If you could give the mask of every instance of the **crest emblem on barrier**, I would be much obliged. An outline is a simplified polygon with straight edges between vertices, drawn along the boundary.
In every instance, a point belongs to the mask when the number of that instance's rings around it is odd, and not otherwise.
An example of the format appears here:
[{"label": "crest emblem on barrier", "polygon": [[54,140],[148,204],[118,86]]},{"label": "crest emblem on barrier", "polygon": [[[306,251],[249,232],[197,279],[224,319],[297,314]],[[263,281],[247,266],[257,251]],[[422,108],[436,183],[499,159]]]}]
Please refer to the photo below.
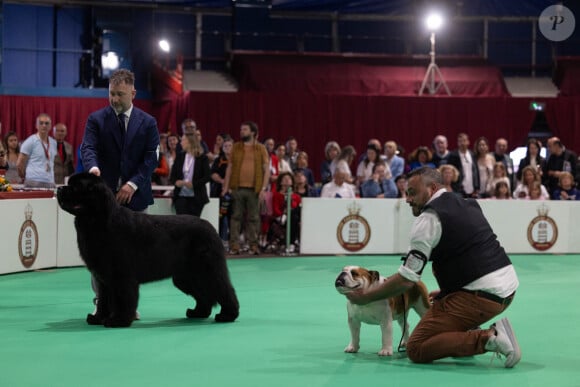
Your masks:
[{"label": "crest emblem on barrier", "polygon": [[530,223],[527,230],[527,237],[530,244],[533,248],[539,251],[544,251],[549,249],[556,243],[558,236],[558,228],[556,222],[548,216],[549,208],[544,202],[537,209],[538,215]]},{"label": "crest emblem on barrier", "polygon": [[364,217],[360,216],[361,208],[356,202],[352,202],[347,208],[349,214],[340,221],[337,228],[337,239],[340,245],[345,249],[349,251],[354,252],[361,250],[368,244],[371,237],[371,229],[369,224]]},{"label": "crest emblem on barrier", "polygon": [[25,208],[25,220],[21,227],[18,242],[18,249],[19,255],[22,265],[26,268],[30,268],[34,263],[37,257],[39,240],[38,233],[36,226],[32,219],[33,211],[32,205],[28,204]]}]

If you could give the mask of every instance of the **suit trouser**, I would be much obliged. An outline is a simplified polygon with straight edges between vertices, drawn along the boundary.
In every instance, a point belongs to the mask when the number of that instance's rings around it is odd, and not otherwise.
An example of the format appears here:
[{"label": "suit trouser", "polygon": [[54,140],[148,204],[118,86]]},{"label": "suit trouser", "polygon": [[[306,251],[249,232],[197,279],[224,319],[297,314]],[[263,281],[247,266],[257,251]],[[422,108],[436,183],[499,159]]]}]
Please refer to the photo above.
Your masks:
[{"label": "suit trouser", "polygon": [[492,329],[473,329],[488,321],[504,311],[509,305],[489,300],[467,292],[459,291],[450,294],[435,302],[422,318],[412,333],[406,348],[409,359],[417,363],[425,363],[447,357],[459,357],[470,356],[486,352],[485,345],[491,335],[496,332]]},{"label": "suit trouser", "polygon": [[232,215],[230,221],[230,247],[234,247],[239,246],[239,240],[242,224],[245,219],[244,228],[246,239],[251,246],[257,246],[258,242],[258,236],[260,229],[259,196],[253,188],[240,188],[232,191]]}]

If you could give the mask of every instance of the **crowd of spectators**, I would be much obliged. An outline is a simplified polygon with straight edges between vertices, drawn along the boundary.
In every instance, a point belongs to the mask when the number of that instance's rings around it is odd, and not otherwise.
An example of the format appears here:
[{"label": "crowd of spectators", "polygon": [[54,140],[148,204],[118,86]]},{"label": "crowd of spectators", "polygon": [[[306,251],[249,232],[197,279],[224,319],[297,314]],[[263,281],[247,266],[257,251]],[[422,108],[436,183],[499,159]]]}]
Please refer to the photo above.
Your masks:
[{"label": "crowd of spectators", "polygon": [[[546,157],[542,156],[544,145],[536,138],[528,139],[526,155],[515,165],[510,156],[508,142],[503,138],[496,139],[494,145],[485,137],[478,137],[472,145],[467,134],[459,133],[455,149],[450,149],[448,139],[443,135],[437,135],[430,145],[421,145],[409,152],[407,158],[403,148],[391,139],[383,143],[378,139],[369,139],[363,152],[358,153],[354,146],[328,140],[323,150],[325,158],[317,170],[309,164],[309,156],[295,137],[289,137],[282,141],[269,137],[262,142],[268,156],[269,168],[268,181],[264,183],[265,195],[260,194],[259,239],[253,250],[254,254],[265,250],[276,251],[283,247],[299,249],[300,208],[303,197],[342,198],[406,198],[406,173],[423,166],[440,169],[447,190],[465,198],[537,200],[580,200],[580,195],[576,187],[580,180],[580,172],[577,168],[578,156],[555,137],[547,139],[545,146]],[[180,185],[173,167],[176,160],[180,160],[179,167],[183,165],[181,136],[191,134],[196,136],[189,140],[198,144],[204,156],[203,163],[210,163],[210,196],[220,200],[219,232],[226,245],[232,243],[229,235],[233,201],[230,187],[224,192],[224,185],[235,139],[230,134],[222,133],[217,135],[211,147],[203,141],[202,134],[192,119],[188,118],[183,121],[181,133],[161,133],[160,138],[160,150],[159,165],[152,178],[154,183],[164,185]],[[0,166],[9,181],[16,183],[24,182],[17,166],[21,152],[21,143],[14,132],[8,132],[4,138],[0,150]],[[53,155],[62,165],[62,158],[72,161],[72,149],[58,146]],[[287,242],[281,230],[289,223],[291,240]],[[65,132],[60,129],[59,144],[64,142]],[[290,194],[291,214],[287,213],[286,205]],[[244,234],[247,226],[242,222],[240,234]],[[71,173],[69,164],[65,176]],[[48,117],[40,115],[39,122]],[[203,182],[208,179],[204,172]],[[63,181],[59,176],[57,184]],[[316,181],[315,172],[320,179]]]}]

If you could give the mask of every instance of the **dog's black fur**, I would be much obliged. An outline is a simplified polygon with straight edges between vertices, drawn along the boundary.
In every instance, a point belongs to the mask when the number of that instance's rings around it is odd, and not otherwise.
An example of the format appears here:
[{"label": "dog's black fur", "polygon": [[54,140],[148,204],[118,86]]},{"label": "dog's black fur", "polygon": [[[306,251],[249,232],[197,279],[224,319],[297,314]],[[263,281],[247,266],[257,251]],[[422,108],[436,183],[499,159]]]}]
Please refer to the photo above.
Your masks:
[{"label": "dog's black fur", "polygon": [[220,303],[221,311],[214,317],[217,322],[230,322],[235,320],[239,313],[239,303],[230,279],[222,242],[212,225],[203,219],[187,215],[150,215],[132,211],[118,204],[113,193],[101,178],[88,173],[72,175],[67,185],[58,189],[57,196],[60,207],[75,216],[75,225],[80,254],[97,283],[99,292],[96,313],[87,315],[88,324],[115,327],[130,326],[134,319],[138,302],[140,284],[163,279],[171,276],[176,287],[196,300],[195,309],[187,309],[186,316],[192,318],[207,318],[216,304]]}]

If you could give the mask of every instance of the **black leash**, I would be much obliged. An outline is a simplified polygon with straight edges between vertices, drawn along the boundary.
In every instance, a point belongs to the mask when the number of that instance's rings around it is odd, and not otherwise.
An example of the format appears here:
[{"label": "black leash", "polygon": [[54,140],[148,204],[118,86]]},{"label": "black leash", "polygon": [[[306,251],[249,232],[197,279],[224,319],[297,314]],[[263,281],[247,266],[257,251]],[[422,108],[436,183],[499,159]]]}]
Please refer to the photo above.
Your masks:
[{"label": "black leash", "polygon": [[397,350],[399,353],[406,352],[406,346],[402,345],[405,335],[407,328],[407,316],[406,309],[407,311],[407,306],[405,302],[404,294],[401,295],[404,309],[403,314],[404,312],[404,322],[402,331],[402,335]]}]

